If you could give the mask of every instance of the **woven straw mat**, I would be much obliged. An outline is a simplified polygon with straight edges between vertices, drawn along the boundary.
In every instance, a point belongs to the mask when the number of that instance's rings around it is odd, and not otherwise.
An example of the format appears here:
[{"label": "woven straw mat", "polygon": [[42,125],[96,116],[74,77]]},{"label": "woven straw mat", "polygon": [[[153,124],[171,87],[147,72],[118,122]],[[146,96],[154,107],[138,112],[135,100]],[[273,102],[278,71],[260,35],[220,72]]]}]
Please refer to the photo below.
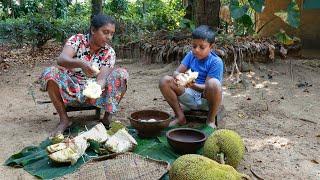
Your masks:
[{"label": "woven straw mat", "polygon": [[63,177],[63,179],[96,180],[106,180],[104,179],[113,180],[152,180],[159,179],[168,171],[169,167],[169,163],[164,161],[160,161],[149,158],[144,157],[133,153],[129,153],[120,154],[113,158],[102,161],[93,161],[82,166],[79,170],[72,174]]}]

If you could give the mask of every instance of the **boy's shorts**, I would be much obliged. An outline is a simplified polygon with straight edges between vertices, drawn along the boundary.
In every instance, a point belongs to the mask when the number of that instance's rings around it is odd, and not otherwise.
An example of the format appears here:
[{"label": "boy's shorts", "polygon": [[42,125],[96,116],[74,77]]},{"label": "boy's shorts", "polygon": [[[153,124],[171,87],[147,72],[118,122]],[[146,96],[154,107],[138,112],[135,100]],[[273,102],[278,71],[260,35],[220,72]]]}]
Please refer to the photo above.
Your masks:
[{"label": "boy's shorts", "polygon": [[186,88],[184,93],[182,95],[178,96],[178,99],[181,104],[185,106],[184,109],[185,110],[204,110],[208,111],[209,109],[208,101],[206,99],[202,98],[202,93],[195,90],[191,88]]}]

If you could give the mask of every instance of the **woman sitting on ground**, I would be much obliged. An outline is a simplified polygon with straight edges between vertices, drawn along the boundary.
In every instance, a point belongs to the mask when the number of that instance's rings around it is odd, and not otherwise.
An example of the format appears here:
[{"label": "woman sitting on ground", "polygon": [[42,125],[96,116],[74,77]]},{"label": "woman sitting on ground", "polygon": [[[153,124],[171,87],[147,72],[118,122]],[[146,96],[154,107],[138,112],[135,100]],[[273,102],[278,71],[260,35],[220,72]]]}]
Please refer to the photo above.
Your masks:
[{"label": "woman sitting on ground", "polygon": [[[127,89],[127,85],[128,74],[126,70],[122,68],[114,68],[116,58],[114,49],[110,45],[110,41],[111,41],[115,31],[115,22],[113,18],[103,15],[97,15],[91,19],[90,34],[78,34],[73,36],[68,39],[57,61],[58,66],[46,68],[40,77],[41,90],[47,91],[52,102],[60,117],[60,121],[56,129],[51,135],[55,135],[59,133],[63,133],[72,123],[69,119],[65,107],[66,105],[79,104],[90,104],[105,109],[105,114],[102,121],[107,127],[112,115],[118,110],[118,106]],[[93,78],[101,86],[102,92],[101,96],[96,99],[90,99],[83,95],[83,90],[85,87],[87,80]],[[94,66],[99,68],[100,71],[97,75]]]}]

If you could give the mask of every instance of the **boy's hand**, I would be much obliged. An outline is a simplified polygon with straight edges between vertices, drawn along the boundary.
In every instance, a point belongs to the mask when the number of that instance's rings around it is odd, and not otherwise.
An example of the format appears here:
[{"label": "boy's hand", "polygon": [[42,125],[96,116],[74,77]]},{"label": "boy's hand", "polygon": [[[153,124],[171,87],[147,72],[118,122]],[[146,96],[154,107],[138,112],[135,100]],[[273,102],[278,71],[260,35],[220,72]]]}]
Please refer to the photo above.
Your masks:
[{"label": "boy's hand", "polygon": [[195,84],[195,80],[193,80],[193,81],[186,84],[185,87],[188,88],[193,88]]}]

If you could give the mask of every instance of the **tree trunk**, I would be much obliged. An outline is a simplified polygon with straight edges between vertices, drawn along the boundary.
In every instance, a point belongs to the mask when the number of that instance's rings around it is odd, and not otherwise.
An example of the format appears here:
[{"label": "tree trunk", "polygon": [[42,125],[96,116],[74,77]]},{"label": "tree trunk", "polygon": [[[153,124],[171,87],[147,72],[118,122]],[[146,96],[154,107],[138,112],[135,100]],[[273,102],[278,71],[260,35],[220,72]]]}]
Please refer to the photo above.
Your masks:
[{"label": "tree trunk", "polygon": [[194,2],[194,14],[195,22],[197,26],[202,25],[207,25],[215,29],[219,27],[219,20],[220,4],[220,0],[197,0],[192,2]]},{"label": "tree trunk", "polygon": [[100,14],[102,13],[103,1],[101,0],[92,0],[92,9],[91,18],[95,16],[94,15]]}]

